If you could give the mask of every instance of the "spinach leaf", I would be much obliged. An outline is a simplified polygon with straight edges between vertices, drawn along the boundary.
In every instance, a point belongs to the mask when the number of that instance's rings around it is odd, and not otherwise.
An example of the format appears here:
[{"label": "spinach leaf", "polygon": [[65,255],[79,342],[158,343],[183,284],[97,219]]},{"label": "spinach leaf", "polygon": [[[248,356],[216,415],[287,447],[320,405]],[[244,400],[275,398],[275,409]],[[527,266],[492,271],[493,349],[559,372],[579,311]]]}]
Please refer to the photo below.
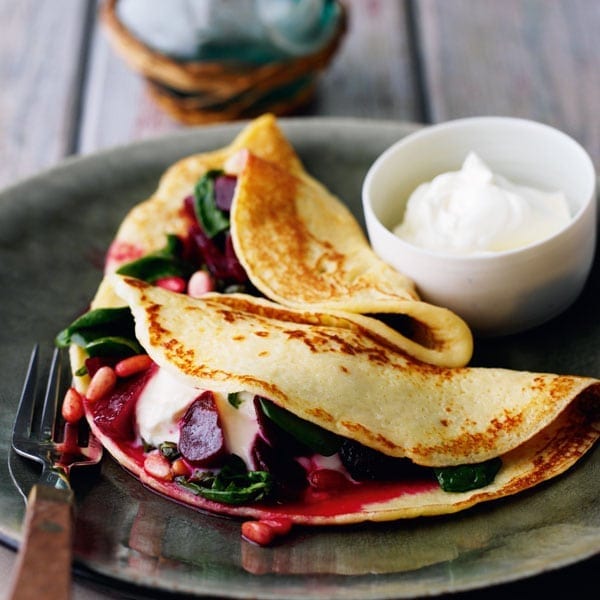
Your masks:
[{"label": "spinach leaf", "polygon": [[176,276],[186,278],[192,273],[193,269],[188,263],[181,258],[183,250],[183,245],[180,239],[175,234],[167,234],[167,239],[166,244],[163,248],[147,254],[138,259],[124,264],[116,270],[117,274],[130,276],[150,283],[154,283],[160,279],[171,276]]},{"label": "spinach leaf", "polygon": [[259,500],[267,496],[271,492],[272,482],[270,474],[265,471],[247,471],[244,461],[238,456],[232,454],[226,463],[218,473],[207,472],[197,479],[187,479],[183,477],[176,477],[175,481],[180,485],[198,495],[210,500],[227,504],[242,504]]},{"label": "spinach leaf", "polygon": [[74,334],[73,338],[73,343],[82,346],[90,357],[123,357],[136,355],[145,353],[145,351],[135,338],[119,336],[99,336],[82,343],[78,343],[77,336],[80,334]]},{"label": "spinach leaf", "polygon": [[228,393],[227,398],[228,401],[230,405],[237,409],[239,408],[243,401],[240,397],[238,392],[234,392],[232,393]]},{"label": "spinach leaf", "polygon": [[158,448],[161,454],[166,458],[171,461],[173,461],[181,456],[178,448],[176,443],[172,442],[165,441],[160,444]]},{"label": "spinach leaf", "polygon": [[439,468],[434,468],[434,472],[440,486],[444,491],[451,492],[462,492],[483,487],[491,483],[502,466],[502,462],[500,458],[495,458],[481,463],[460,465],[456,466]]},{"label": "spinach leaf", "polygon": [[261,409],[266,416],[279,426],[316,453],[325,456],[331,456],[339,450],[342,444],[342,439],[341,437],[297,416],[290,412],[263,398],[259,399]]},{"label": "spinach leaf", "polygon": [[71,343],[71,339],[74,333],[81,332],[84,336],[86,332],[92,337],[98,337],[98,332],[103,332],[103,335],[109,335],[112,333],[124,333],[133,334],[133,319],[129,307],[121,307],[117,308],[103,308],[91,310],[81,316],[74,321],[66,328],[61,331],[55,338],[55,342],[58,347],[68,347]]},{"label": "spinach leaf", "polygon": [[90,357],[101,356],[122,357],[145,353],[135,336],[134,320],[129,307],[119,307],[117,308],[100,308],[89,311],[78,318],[56,336],[55,343],[57,347],[67,347],[72,344],[82,347]]},{"label": "spinach leaf", "polygon": [[59,347],[67,347],[72,343],[85,349],[90,357],[99,356],[106,356],[121,357],[144,353],[143,349],[135,337],[134,322],[129,307],[121,307],[117,308],[100,308],[89,311],[77,319],[55,337],[55,344]]},{"label": "spinach leaf", "polygon": [[222,170],[209,170],[197,183],[194,190],[194,207],[197,219],[206,234],[209,238],[213,238],[219,233],[230,228],[230,222],[227,213],[219,209],[216,204],[215,185],[215,180],[224,173]]}]

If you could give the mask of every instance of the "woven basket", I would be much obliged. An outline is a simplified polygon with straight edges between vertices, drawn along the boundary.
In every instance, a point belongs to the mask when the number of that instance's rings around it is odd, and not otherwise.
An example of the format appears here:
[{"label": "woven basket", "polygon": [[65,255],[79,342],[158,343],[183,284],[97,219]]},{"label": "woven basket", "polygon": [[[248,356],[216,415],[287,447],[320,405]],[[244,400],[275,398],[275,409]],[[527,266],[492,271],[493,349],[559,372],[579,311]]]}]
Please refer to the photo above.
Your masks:
[{"label": "woven basket", "polygon": [[179,121],[186,124],[200,124],[252,118],[266,112],[281,115],[293,113],[310,101],[314,94],[317,77],[327,66],[336,52],[345,33],[347,17],[344,6],[340,3],[341,16],[335,34],[325,47],[313,54],[278,62],[256,65],[198,61],[178,61],[153,50],[132,34],[118,18],[116,7],[118,0],[107,0],[100,5],[100,17],[114,48],[130,66],[144,77],[157,104]]}]

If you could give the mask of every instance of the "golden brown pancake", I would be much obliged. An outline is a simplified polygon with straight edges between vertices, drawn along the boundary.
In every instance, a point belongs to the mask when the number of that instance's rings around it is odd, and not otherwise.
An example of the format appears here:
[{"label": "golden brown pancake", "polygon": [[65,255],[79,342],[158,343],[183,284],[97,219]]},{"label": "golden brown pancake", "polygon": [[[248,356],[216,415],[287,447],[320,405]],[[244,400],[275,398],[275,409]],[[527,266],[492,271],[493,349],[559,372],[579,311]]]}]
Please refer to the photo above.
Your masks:
[{"label": "golden brown pancake", "polygon": [[289,307],[345,311],[361,314],[401,315],[409,318],[414,332],[412,339],[389,333],[390,341],[422,361],[448,366],[461,366],[467,363],[472,354],[472,337],[467,325],[450,310],[420,301],[413,282],[377,257],[356,220],[347,207],[321,186],[316,185],[252,154],[247,154],[240,174],[231,214],[232,237],[237,255],[254,285],[270,299]]},{"label": "golden brown pancake", "polygon": [[150,198],[134,207],[126,216],[118,230],[108,255],[107,271],[113,271],[121,264],[131,259],[130,250],[137,255],[142,255],[162,247],[165,242],[165,236],[170,233],[182,236],[187,234],[188,223],[182,210],[183,199],[192,192],[195,185],[201,176],[211,169],[223,169],[226,162],[236,155],[240,150],[248,150],[283,169],[296,173],[302,170],[302,166],[296,153],[279,128],[275,119],[270,114],[253,121],[239,133],[229,146],[212,151],[193,155],[180,160],[167,169],[161,178],[157,189]]},{"label": "golden brown pancake", "polygon": [[[472,335],[465,322],[449,310],[420,301],[412,281],[380,260],[371,249],[358,223],[346,206],[306,172],[294,149],[281,131],[273,115],[266,115],[253,121],[225,148],[182,159],[167,170],[152,197],[133,208],[123,221],[108,254],[106,272],[112,272],[123,263],[163,247],[166,234],[186,235],[188,223],[182,207],[183,199],[190,194],[199,178],[211,169],[238,170],[243,167],[232,211],[232,234],[237,255],[252,281],[260,291],[273,300],[291,307],[313,306],[318,308],[398,315],[405,319],[407,327],[401,333],[381,324],[382,332],[387,329],[390,342],[432,364],[455,366],[467,364],[472,354]],[[92,306],[109,306],[119,302],[108,286],[103,284]],[[245,163],[239,163],[240,151],[250,156]]]},{"label": "golden brown pancake", "polygon": [[131,278],[113,277],[116,291],[129,305],[135,317],[137,337],[157,364],[192,387],[227,392],[248,391],[266,397],[304,419],[390,455],[409,457],[418,464],[443,466],[465,464],[500,456],[503,465],[492,483],[479,489],[453,493],[427,483],[397,484],[382,481],[364,486],[358,496],[355,489],[336,491],[335,502],[330,498],[275,504],[261,503],[233,506],[212,502],[148,473],[127,445],[108,438],[90,419],[93,428],[114,457],[149,487],[194,506],[224,513],[259,518],[284,515],[301,524],[341,524],[372,520],[379,521],[456,512],[485,501],[518,493],[567,471],[595,444],[600,434],[600,383],[597,379],[492,369],[438,367],[422,363],[388,345],[371,326],[372,319],[341,312],[301,311],[244,295],[210,294],[198,300],[170,292]]},{"label": "golden brown pancake", "polygon": [[241,294],[208,294],[199,299],[170,292],[135,279],[114,276],[115,290],[129,305],[136,320],[136,336],[153,360],[196,388],[227,392],[246,391],[266,397],[300,417],[340,435],[352,438],[387,455],[407,457],[424,466],[445,466],[480,462],[515,449],[547,426],[578,396],[587,391],[600,397],[600,381],[591,378],[487,368],[451,368],[428,365],[389,345],[372,326],[372,319],[347,313],[288,309],[269,301]]},{"label": "golden brown pancake", "polygon": [[[121,225],[109,253],[105,277],[93,301],[92,308],[129,305],[135,317],[137,337],[156,364],[193,389],[221,392],[246,391],[266,398],[304,420],[390,456],[405,457],[420,465],[446,467],[501,457],[502,467],[490,484],[467,492],[444,492],[435,482],[374,482],[338,491],[333,495],[304,497],[277,505],[261,501],[241,506],[211,501],[145,469],[139,441],[116,440],[98,426],[88,404],[86,417],[111,456],[152,489],[189,505],[216,512],[251,517],[287,516],[297,523],[332,524],[379,521],[456,512],[482,502],[521,492],[568,470],[597,442],[600,429],[598,410],[600,383],[594,378],[464,367],[472,352],[472,339],[466,324],[448,310],[419,301],[412,282],[374,257],[358,224],[344,205],[308,174],[271,115],[252,121],[228,147],[182,159],[166,172],[153,196],[132,210]],[[181,204],[204,172],[225,167],[240,174],[231,217],[235,248],[252,281],[269,299],[240,295],[208,294],[199,300],[170,292],[135,279],[112,274],[118,265],[163,247],[166,234],[186,235],[188,224]],[[405,315],[415,327],[412,337],[403,336],[369,314]],[[74,374],[85,362],[86,351],[72,344],[71,357]],[[89,378],[77,375],[74,383],[85,393]]]}]

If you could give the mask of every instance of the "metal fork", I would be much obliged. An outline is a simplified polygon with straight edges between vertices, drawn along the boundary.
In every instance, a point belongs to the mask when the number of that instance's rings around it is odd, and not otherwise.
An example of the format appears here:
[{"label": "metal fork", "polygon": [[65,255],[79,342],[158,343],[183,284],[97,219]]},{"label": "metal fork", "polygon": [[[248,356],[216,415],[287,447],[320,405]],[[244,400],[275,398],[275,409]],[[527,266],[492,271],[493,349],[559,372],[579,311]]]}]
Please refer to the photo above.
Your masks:
[{"label": "metal fork", "polygon": [[[15,567],[10,596],[11,600],[68,598],[70,594],[71,576],[73,521],[73,494],[70,483],[70,472],[73,467],[98,464],[102,456],[102,446],[91,432],[87,432],[87,441],[83,441],[82,426],[65,423],[61,416],[62,399],[70,381],[63,374],[62,351],[55,349],[44,393],[38,393],[38,380],[39,346],[35,345],[32,352],[13,428],[12,448],[20,455],[41,464],[42,468],[40,478],[28,494],[23,539]],[[40,408],[39,401],[41,395],[44,399]]]}]

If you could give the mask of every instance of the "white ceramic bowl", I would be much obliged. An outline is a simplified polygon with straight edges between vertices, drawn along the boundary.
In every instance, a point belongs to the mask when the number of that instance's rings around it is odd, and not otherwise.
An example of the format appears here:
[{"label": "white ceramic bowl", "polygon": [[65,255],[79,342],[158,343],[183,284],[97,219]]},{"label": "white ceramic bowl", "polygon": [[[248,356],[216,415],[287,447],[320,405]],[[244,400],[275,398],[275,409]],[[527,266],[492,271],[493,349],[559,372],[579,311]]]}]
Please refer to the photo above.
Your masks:
[{"label": "white ceramic bowl", "polygon": [[[515,333],[541,324],[562,312],[578,297],[590,272],[594,257],[597,226],[596,174],[591,158],[579,144],[566,134],[544,124],[521,119],[502,117],[476,117],[461,119],[423,128],[392,145],[371,166],[363,183],[362,197],[366,226],[373,249],[381,258],[415,281],[422,298],[429,302],[449,308],[465,319],[477,336],[492,336]],[[551,237],[520,249],[479,255],[455,256],[427,250],[408,243],[392,233],[393,228],[402,220],[407,199],[417,186],[444,172],[459,170],[469,151],[475,151],[493,171],[515,182],[548,191],[562,190],[566,195],[572,217],[571,223]]]}]

